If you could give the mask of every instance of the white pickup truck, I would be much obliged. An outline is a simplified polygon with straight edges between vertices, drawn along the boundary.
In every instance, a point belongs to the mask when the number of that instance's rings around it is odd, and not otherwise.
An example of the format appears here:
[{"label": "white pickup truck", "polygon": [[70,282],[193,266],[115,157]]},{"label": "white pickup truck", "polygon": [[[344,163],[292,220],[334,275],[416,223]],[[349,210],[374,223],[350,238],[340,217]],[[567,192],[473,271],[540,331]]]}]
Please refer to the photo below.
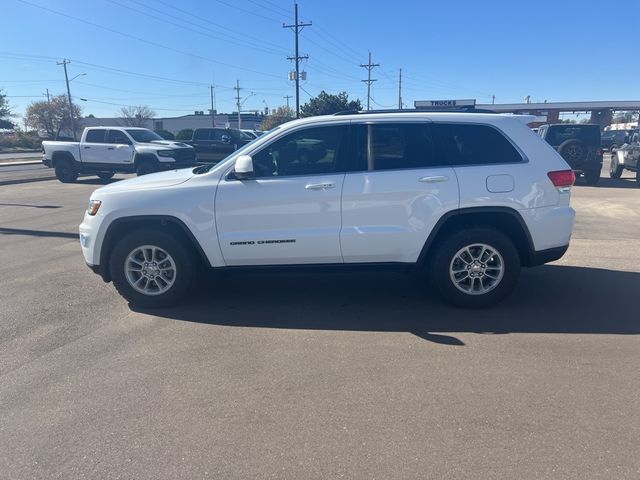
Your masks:
[{"label": "white pickup truck", "polygon": [[142,175],[154,172],[196,165],[196,156],[194,148],[184,143],[165,140],[154,132],[143,128],[115,127],[93,127],[85,129],[80,142],[43,141],[43,164],[55,170],[56,176],[62,183],[74,183],[80,174],[95,174],[102,179],[109,179],[116,173],[135,173]]}]

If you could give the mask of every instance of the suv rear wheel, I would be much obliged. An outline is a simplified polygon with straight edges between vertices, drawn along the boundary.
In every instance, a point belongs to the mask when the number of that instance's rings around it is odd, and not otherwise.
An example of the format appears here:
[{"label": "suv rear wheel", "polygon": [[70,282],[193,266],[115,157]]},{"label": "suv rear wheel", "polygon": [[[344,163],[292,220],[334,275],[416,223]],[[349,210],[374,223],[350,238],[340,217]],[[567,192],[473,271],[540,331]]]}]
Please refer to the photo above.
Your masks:
[{"label": "suv rear wheel", "polygon": [[149,308],[166,307],[177,303],[185,294],[192,283],[195,271],[195,262],[191,249],[177,238],[169,235],[162,231],[153,229],[135,231],[122,238],[114,247],[109,264],[113,283],[120,294],[131,303],[138,306]]},{"label": "suv rear wheel", "polygon": [[511,240],[500,232],[491,228],[477,227],[456,232],[445,238],[435,250],[431,258],[430,278],[432,286],[445,300],[457,306],[469,308],[482,308],[492,306],[501,300],[515,288],[520,272],[520,259],[516,248]]},{"label": "suv rear wheel", "polygon": [[574,139],[570,139],[562,143],[558,148],[558,152],[570,165],[575,167],[581,163],[586,159],[587,155],[587,149],[583,143],[579,140]]}]

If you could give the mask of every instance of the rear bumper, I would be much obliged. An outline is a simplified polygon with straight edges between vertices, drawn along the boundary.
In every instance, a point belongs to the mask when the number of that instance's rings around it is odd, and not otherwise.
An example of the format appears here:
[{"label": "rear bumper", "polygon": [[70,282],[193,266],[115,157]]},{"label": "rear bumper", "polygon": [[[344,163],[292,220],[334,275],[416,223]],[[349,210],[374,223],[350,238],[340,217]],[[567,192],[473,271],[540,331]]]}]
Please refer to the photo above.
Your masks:
[{"label": "rear bumper", "polygon": [[530,261],[528,266],[536,266],[551,262],[559,259],[565,254],[568,249],[569,245],[568,244],[560,247],[556,247],[544,250],[532,252]]}]

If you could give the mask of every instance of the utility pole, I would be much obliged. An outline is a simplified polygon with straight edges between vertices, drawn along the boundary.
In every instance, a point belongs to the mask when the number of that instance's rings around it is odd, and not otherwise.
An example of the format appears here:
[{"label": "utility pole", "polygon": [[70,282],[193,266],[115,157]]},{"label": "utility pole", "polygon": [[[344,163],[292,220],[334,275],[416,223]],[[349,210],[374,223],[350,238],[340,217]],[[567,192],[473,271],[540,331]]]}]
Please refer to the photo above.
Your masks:
[{"label": "utility pole", "polygon": [[215,87],[212,83],[210,86],[211,110],[212,124],[213,125],[211,126],[215,128],[215,108],[216,110],[215,101]]},{"label": "utility pole", "polygon": [[50,94],[48,89],[47,87],[46,92],[44,95],[46,95],[47,98],[47,102],[50,103]]},{"label": "utility pole", "polygon": [[283,97],[286,99],[286,104],[288,110],[289,107],[289,99],[294,97],[290,95],[287,95]]},{"label": "utility pole", "polygon": [[283,28],[289,28],[293,30],[295,34],[295,57],[288,56],[287,60],[295,60],[295,74],[296,90],[295,94],[296,100],[296,118],[299,118],[300,103],[299,98],[300,85],[299,84],[300,77],[299,66],[299,61],[302,59],[309,59],[308,55],[300,56],[299,53],[299,34],[305,26],[312,26],[312,22],[306,23],[300,23],[298,20],[298,5],[296,1],[294,4],[294,19],[295,23],[292,25],[287,25],[283,24]]},{"label": "utility pole", "polygon": [[240,92],[241,88],[239,86],[239,80],[237,80],[236,83],[236,87],[234,87],[234,90],[236,90],[236,99],[237,111],[238,129],[242,128],[241,127],[241,119],[240,110],[241,106],[240,99]]},{"label": "utility pole", "polygon": [[70,91],[68,75],[67,70],[67,65],[71,61],[64,58],[62,62],[55,62],[59,65],[63,65],[64,69],[66,85],[68,96],[69,110],[69,114],[71,123],[72,135],[75,142],[76,140],[76,133],[74,120],[73,113],[72,103]]},{"label": "utility pole", "polygon": [[492,104],[495,104],[495,95],[492,95]]},{"label": "utility pole", "polygon": [[402,100],[402,70],[400,67],[399,74],[399,86],[398,105],[398,109],[400,109],[400,111],[403,107]]},{"label": "utility pole", "polygon": [[367,84],[367,110],[370,110],[371,90],[371,84],[377,80],[375,79],[371,79],[371,70],[375,67],[381,66],[378,64],[372,64],[372,59],[371,52],[369,52],[368,59],[368,64],[361,64],[360,67],[366,68],[368,72],[368,76],[367,80],[363,80],[361,81]]}]

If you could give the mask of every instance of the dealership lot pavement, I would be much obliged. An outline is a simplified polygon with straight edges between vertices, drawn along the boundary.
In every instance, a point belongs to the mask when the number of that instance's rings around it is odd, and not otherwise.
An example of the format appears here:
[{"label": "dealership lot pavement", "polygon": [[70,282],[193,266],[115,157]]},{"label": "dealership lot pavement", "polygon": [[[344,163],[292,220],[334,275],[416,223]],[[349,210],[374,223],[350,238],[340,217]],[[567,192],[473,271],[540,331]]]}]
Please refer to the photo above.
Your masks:
[{"label": "dealership lot pavement", "polygon": [[573,204],[579,214],[571,248],[559,263],[524,271],[515,294],[497,308],[480,311],[457,310],[440,304],[413,276],[385,273],[351,274],[239,274],[209,277],[187,303],[175,309],[147,312],[133,310],[83,264],[76,231],[91,191],[101,183],[89,176],[70,186],[51,180],[0,185],[0,478],[489,478],[494,479],[589,478],[640,478],[640,192],[627,173],[622,180],[604,179],[598,187],[574,186]]}]

